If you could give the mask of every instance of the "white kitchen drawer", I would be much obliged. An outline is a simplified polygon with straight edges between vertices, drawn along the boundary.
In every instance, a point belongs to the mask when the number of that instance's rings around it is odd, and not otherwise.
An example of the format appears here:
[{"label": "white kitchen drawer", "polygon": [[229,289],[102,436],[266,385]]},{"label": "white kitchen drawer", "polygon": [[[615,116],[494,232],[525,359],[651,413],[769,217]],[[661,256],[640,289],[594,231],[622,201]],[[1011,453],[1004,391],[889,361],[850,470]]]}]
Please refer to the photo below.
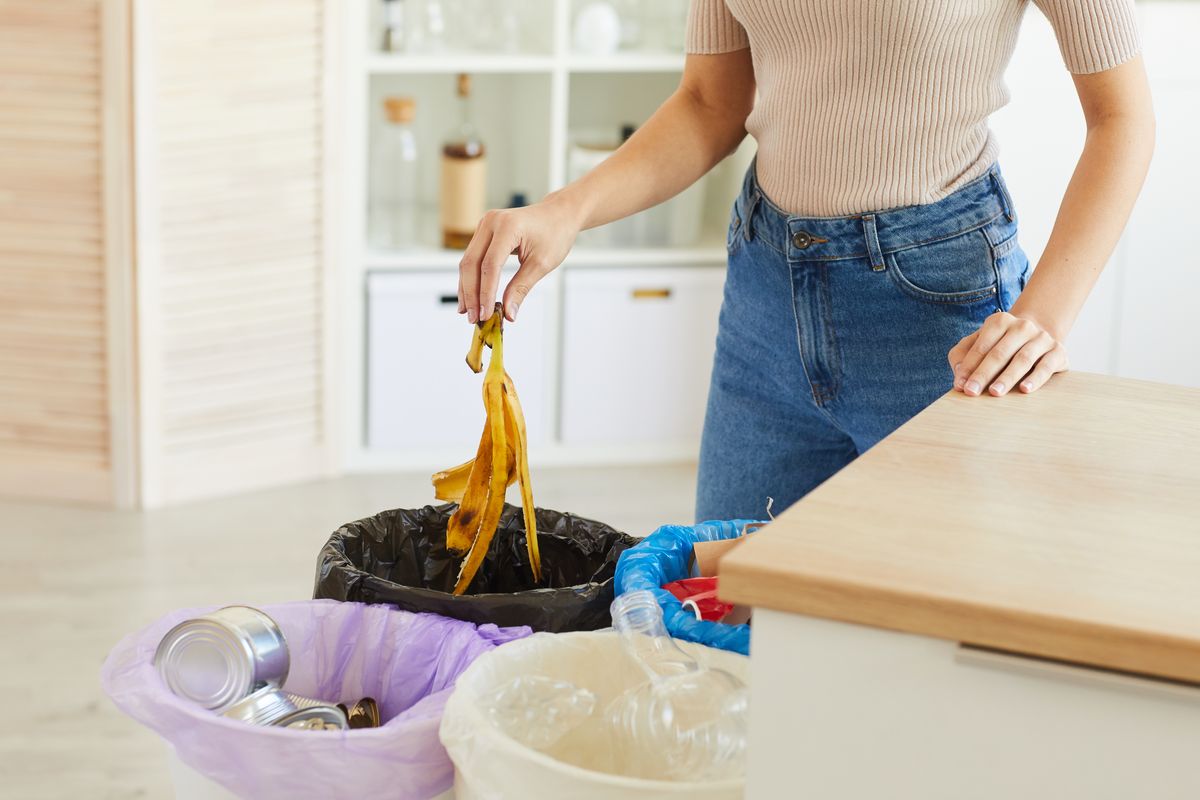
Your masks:
[{"label": "white kitchen drawer", "polygon": [[[367,446],[372,449],[415,452],[460,448],[463,462],[475,452],[484,421],[481,374],[471,373],[464,360],[470,341],[470,326],[457,312],[457,271],[430,273],[371,273],[367,280]],[[517,324],[505,323],[505,366],[516,384],[525,414],[530,443],[543,439],[548,429],[545,396],[545,343],[548,337],[544,302],[535,291],[522,306]]]},{"label": "white kitchen drawer", "polygon": [[718,267],[672,268],[568,269],[565,276],[562,409],[562,440],[568,444],[585,444],[692,447],[698,442],[705,408],[725,271]]}]

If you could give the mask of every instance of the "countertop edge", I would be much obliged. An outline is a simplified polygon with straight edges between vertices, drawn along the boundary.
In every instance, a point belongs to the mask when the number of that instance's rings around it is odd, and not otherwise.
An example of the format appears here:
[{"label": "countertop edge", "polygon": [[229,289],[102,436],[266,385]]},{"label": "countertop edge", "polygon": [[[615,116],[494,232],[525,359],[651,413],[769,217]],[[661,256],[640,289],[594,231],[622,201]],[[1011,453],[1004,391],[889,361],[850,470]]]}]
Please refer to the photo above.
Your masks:
[{"label": "countertop edge", "polygon": [[739,604],[988,647],[1022,654],[1191,683],[1200,683],[1200,642],[1149,631],[1117,627],[1088,621],[989,605],[969,600],[861,584],[820,575],[805,575],[792,565],[766,569],[752,552],[770,545],[764,539],[747,543],[722,558],[719,575],[721,599]]}]

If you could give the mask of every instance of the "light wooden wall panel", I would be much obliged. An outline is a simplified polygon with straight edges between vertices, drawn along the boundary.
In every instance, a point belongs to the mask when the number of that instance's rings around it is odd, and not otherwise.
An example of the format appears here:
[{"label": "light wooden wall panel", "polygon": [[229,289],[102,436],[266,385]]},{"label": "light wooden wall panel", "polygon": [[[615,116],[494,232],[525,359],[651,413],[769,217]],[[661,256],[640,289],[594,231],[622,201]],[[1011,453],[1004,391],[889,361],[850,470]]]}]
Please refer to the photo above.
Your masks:
[{"label": "light wooden wall panel", "polygon": [[139,279],[142,371],[144,502],[153,505],[324,474],[328,467],[326,356],[327,352],[324,127],[325,3],[319,0],[211,0],[201,3],[139,1],[135,21],[137,43]]},{"label": "light wooden wall panel", "polygon": [[[112,314],[127,314],[112,279],[127,271],[124,226],[129,218],[111,184],[123,182],[127,65],[122,55],[128,45],[121,0],[0,0],[0,492],[101,502],[126,499],[130,487],[125,438],[114,447],[114,434],[126,435],[129,406],[115,407],[115,399],[127,400],[114,382],[127,373],[120,341],[122,326],[113,324]],[[114,463],[124,485],[119,489],[114,480]]]}]

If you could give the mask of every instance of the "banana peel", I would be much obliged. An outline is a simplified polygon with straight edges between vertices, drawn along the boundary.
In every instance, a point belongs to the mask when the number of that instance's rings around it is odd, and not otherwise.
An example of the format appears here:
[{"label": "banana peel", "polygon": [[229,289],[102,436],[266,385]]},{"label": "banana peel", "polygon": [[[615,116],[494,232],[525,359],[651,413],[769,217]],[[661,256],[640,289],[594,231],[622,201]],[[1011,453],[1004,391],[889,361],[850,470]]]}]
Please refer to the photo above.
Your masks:
[{"label": "banana peel", "polygon": [[[446,502],[461,503],[469,483],[470,474],[476,460],[475,458],[452,468],[436,473],[432,476],[435,498]],[[516,438],[510,435],[507,451],[508,486],[510,486],[517,480],[516,457],[513,444]],[[484,434],[488,440],[487,445],[489,449],[486,459],[490,459],[490,427]]]},{"label": "banana peel", "polygon": [[535,582],[541,583],[541,573],[540,556],[536,531],[536,521],[528,463],[526,430],[523,413],[512,378],[505,372],[503,378],[503,399],[506,412],[506,421],[511,427],[510,440],[517,442],[515,450],[525,529],[527,533],[527,544],[530,562]]},{"label": "banana peel", "polygon": [[531,484],[529,476],[525,422],[513,381],[503,367],[503,306],[497,302],[495,314],[474,329],[466,360],[470,370],[481,372],[484,346],[491,347],[492,353],[482,385],[486,419],[476,458],[432,476],[436,497],[460,503],[447,526],[446,547],[455,555],[465,555],[453,592],[459,596],[466,591],[484,561],[503,511],[505,491],[514,481],[519,481],[530,562],[535,580],[541,582],[541,568]]}]

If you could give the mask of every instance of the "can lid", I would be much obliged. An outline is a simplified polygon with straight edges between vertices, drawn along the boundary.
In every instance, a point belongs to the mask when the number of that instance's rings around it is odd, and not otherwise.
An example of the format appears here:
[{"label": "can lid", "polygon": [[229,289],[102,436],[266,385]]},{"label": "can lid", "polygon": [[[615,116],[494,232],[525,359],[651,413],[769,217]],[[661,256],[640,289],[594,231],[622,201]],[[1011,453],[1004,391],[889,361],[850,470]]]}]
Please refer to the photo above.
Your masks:
[{"label": "can lid", "polygon": [[158,646],[154,660],[157,671],[170,690],[176,695],[193,701],[208,709],[221,710],[249,694],[254,683],[254,660],[246,645],[235,633],[219,623],[200,618],[182,622],[166,634]]}]

